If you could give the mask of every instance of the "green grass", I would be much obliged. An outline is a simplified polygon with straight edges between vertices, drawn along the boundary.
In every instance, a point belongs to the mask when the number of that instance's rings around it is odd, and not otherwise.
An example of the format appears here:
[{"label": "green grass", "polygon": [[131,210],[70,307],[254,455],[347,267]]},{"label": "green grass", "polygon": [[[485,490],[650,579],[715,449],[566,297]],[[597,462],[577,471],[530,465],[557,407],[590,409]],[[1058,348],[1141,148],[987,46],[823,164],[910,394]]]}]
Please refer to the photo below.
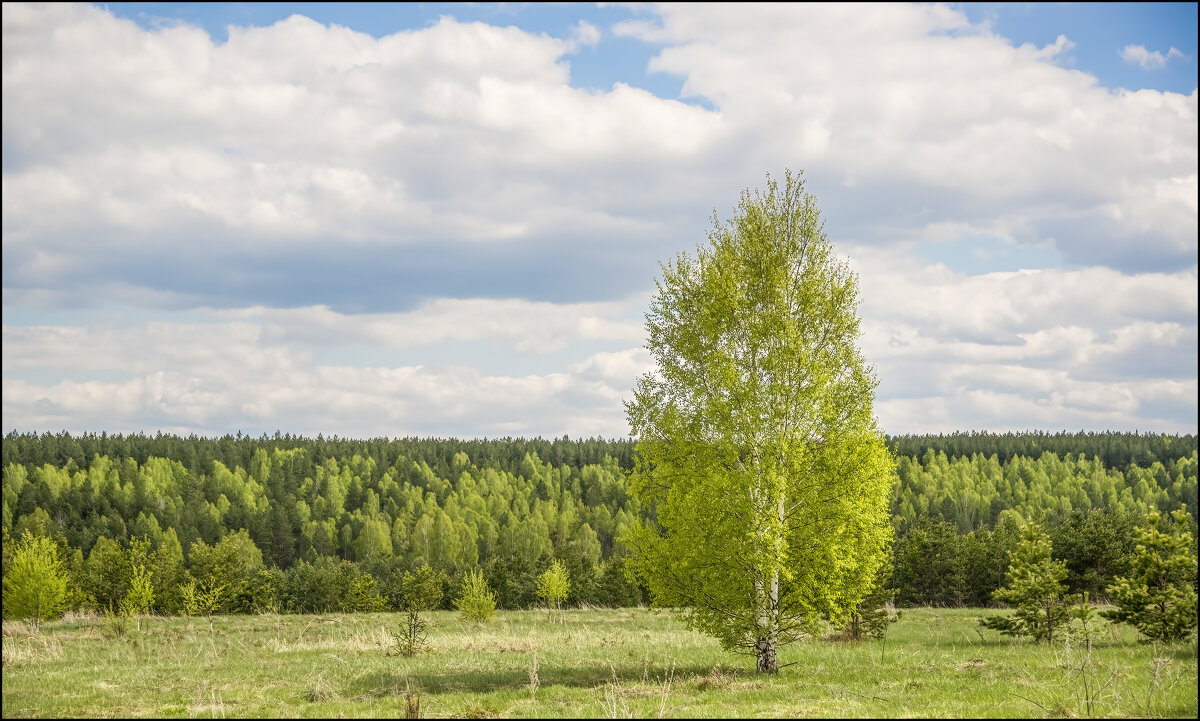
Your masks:
[{"label": "green grass", "polygon": [[1081,649],[1012,639],[976,627],[980,609],[910,609],[890,629],[885,642],[852,643],[813,639],[781,648],[779,676],[756,676],[753,658],[724,653],[712,639],[688,630],[666,613],[630,610],[566,610],[562,622],[549,622],[544,611],[498,612],[493,622],[479,626],[463,623],[455,612],[430,613],[429,652],[413,658],[386,655],[390,632],[403,621],[399,614],[216,617],[210,631],[207,619],[152,618],[120,639],[107,636],[102,618],[75,618],[44,624],[39,635],[31,635],[23,624],[3,624],[3,716],[8,717],[405,717],[412,699],[423,717],[1084,717],[1088,716],[1197,717],[1197,641],[1167,645],[1139,643],[1133,630],[1109,625],[1089,656]]}]

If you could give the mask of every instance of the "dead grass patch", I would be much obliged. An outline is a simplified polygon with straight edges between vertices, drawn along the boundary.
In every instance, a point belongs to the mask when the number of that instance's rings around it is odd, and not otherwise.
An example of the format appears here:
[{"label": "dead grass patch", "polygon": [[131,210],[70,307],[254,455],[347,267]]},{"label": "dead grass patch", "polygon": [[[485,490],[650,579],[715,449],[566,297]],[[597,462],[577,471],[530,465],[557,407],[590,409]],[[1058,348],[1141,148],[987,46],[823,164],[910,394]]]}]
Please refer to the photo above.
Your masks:
[{"label": "dead grass patch", "polygon": [[323,674],[319,674],[311,684],[309,692],[306,696],[307,700],[314,703],[328,701],[339,698],[339,694],[332,684],[325,679]]},{"label": "dead grass patch", "polygon": [[35,665],[46,662],[58,660],[62,657],[62,647],[60,642],[54,638],[38,635],[30,635],[25,637],[10,637],[5,639],[2,649],[2,662],[4,667],[23,665]]},{"label": "dead grass patch", "polygon": [[719,689],[728,687],[734,680],[734,676],[728,674],[718,667],[714,667],[703,676],[696,677],[695,685],[698,690]]},{"label": "dead grass patch", "polygon": [[7,620],[2,622],[2,632],[4,637],[15,638],[19,638],[28,637],[36,635],[30,625],[24,621],[19,621]]}]

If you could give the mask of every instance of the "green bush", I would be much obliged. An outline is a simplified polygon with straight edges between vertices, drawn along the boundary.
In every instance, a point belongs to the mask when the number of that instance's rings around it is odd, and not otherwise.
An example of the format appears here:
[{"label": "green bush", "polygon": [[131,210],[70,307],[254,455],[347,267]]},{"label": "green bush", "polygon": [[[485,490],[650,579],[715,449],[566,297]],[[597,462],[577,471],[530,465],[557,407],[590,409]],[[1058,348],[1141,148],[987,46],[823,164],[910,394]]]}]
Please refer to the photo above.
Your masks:
[{"label": "green bush", "polygon": [[399,633],[394,635],[398,651],[406,656],[414,656],[424,648],[426,640],[425,630],[428,623],[420,617],[421,612],[436,608],[441,602],[443,594],[444,574],[439,571],[434,571],[429,565],[424,565],[414,573],[406,572],[401,583],[401,602],[406,614],[406,620]]},{"label": "green bush", "polygon": [[464,578],[461,595],[454,605],[459,611],[465,620],[479,622],[487,622],[494,616],[496,608],[496,595],[490,589],[480,569],[474,569]]},{"label": "green bush", "polygon": [[343,610],[347,612],[381,612],[386,610],[387,604],[386,599],[380,594],[375,580],[370,573],[364,573],[357,577],[349,589],[347,597],[343,603]]},{"label": "green bush", "polygon": [[25,532],[18,543],[6,575],[3,580],[3,613],[6,618],[29,621],[36,633],[41,621],[57,619],[63,613],[67,582],[56,544],[49,537],[37,536]]},{"label": "green bush", "polygon": [[537,583],[538,595],[544,602],[550,614],[559,610],[563,601],[568,597],[570,590],[570,582],[568,572],[561,561],[555,560],[551,565],[538,579]]}]

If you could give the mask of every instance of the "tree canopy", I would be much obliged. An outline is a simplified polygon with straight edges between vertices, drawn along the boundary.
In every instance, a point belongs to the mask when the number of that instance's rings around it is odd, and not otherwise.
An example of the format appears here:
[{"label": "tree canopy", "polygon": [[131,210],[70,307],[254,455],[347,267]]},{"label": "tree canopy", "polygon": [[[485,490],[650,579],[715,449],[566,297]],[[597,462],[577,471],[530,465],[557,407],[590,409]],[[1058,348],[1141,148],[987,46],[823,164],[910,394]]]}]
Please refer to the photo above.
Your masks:
[{"label": "tree canopy", "polygon": [[892,533],[887,506],[895,478],[894,463],[872,409],[876,381],[858,349],[857,280],[845,263],[835,258],[813,197],[805,191],[801,177],[788,172],[782,185],[768,177],[766,193],[744,192],[735,217],[725,224],[715,217],[706,245],[663,266],[646,321],[649,348],[658,368],[640,379],[626,411],[637,446],[631,490],[655,516],[629,532],[624,543],[635,553],[629,568],[648,585],[654,604],[681,608],[688,624],[716,636],[726,648],[756,654],[759,672],[776,672],[776,646],[795,639],[821,617],[842,618],[870,589]]}]

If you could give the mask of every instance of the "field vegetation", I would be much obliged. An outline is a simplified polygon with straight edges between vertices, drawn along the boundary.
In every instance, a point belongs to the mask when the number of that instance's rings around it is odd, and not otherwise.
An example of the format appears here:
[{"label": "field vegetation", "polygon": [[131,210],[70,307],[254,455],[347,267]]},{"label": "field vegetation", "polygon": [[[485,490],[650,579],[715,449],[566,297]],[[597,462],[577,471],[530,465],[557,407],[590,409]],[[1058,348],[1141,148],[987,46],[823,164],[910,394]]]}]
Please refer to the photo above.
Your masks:
[{"label": "field vegetation", "polygon": [[[13,433],[3,443],[4,717],[547,716],[865,717],[1196,716],[1196,437],[1125,434],[964,434],[890,439],[899,474],[891,495],[893,542],[872,594],[839,629],[830,626],[778,651],[779,676],[758,676],[753,658],[733,655],[666,612],[645,611],[647,591],[625,574],[624,530],[647,512],[628,491],[632,444],[594,439],[463,441],[420,439],[197,438]],[[1013,553],[1033,527],[1049,545],[1023,563],[1066,570],[1052,589],[1022,582]],[[1039,641],[1032,608],[1043,595],[1062,606],[1051,641]]]},{"label": "field vegetation", "polygon": [[4,717],[530,717],[1098,717],[1197,717],[1197,640],[1165,644],[1139,641],[1133,628],[1108,624],[1090,645],[1071,641],[1049,645],[1006,637],[978,626],[979,609],[906,609],[881,640],[851,642],[832,637],[811,638],[780,648],[778,676],[756,675],[753,657],[730,656],[710,637],[688,630],[668,613],[631,609],[566,609],[555,623],[538,611],[498,611],[492,622],[479,625],[447,610],[429,613],[427,649],[412,657],[388,653],[405,616],[393,613],[215,616],[211,620],[153,616],[118,638],[99,615],[72,616],[46,624],[34,635],[25,624],[5,622],[3,642]]}]

